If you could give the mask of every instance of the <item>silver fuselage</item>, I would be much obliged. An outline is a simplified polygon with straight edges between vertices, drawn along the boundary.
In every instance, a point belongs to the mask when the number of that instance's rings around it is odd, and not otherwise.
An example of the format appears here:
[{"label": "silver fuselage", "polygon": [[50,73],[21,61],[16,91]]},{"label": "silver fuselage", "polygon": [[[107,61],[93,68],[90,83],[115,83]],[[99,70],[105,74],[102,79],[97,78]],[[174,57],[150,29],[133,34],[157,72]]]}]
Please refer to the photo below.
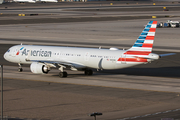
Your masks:
[{"label": "silver fuselage", "polygon": [[108,49],[90,48],[63,47],[55,46],[48,46],[28,45],[18,45],[11,47],[4,55],[4,57],[7,61],[15,63],[27,64],[31,64],[34,61],[40,62],[43,61],[53,63],[67,63],[65,64],[71,63],[71,67],[72,66],[76,68],[86,68],[105,69],[119,69],[133,66],[135,65],[147,63],[148,62],[131,62],[121,61],[120,57],[121,58],[126,58],[126,55],[123,54],[127,51],[125,50],[112,50]]}]

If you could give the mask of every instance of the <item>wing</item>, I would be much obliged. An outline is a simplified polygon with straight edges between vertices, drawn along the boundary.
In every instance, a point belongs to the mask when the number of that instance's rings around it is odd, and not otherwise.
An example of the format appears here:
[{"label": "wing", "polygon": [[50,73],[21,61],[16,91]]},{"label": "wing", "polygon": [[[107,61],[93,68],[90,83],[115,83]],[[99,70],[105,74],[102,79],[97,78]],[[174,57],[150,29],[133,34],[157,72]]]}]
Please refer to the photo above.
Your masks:
[{"label": "wing", "polygon": [[84,68],[85,68],[87,67],[83,64],[71,61],[63,61],[65,60],[61,61],[47,60],[27,60],[33,62],[38,62],[43,63],[48,66],[50,67],[54,67],[57,68],[62,67],[66,68],[67,66],[71,67],[71,70],[76,70]]}]

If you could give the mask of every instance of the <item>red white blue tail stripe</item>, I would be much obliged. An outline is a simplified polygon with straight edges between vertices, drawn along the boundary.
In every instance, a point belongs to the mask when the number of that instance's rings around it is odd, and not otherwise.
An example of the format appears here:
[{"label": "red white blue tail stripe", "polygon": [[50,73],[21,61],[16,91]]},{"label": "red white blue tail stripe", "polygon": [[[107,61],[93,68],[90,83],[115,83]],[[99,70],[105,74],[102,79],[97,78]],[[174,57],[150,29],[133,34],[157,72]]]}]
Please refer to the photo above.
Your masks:
[{"label": "red white blue tail stripe", "polygon": [[148,62],[147,59],[145,59],[152,51],[152,50],[154,39],[157,23],[157,21],[150,21],[146,26],[140,35],[137,40],[132,47],[125,52],[123,56],[125,56],[120,58],[119,57],[118,61],[123,61],[123,60],[127,62]]},{"label": "red white blue tail stripe", "polygon": [[148,54],[152,52],[152,50],[154,39],[155,34],[157,23],[157,21],[150,21],[146,26],[140,35],[135,43],[125,54],[138,55],[150,55]]}]

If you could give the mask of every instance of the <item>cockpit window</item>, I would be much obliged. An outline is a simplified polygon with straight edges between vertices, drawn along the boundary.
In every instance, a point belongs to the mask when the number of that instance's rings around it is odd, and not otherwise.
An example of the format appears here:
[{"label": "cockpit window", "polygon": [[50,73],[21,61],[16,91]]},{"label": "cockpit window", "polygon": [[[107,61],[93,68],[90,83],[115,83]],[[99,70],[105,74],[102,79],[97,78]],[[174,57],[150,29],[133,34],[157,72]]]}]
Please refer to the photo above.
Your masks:
[{"label": "cockpit window", "polygon": [[10,50],[6,51],[9,52],[10,52]]}]

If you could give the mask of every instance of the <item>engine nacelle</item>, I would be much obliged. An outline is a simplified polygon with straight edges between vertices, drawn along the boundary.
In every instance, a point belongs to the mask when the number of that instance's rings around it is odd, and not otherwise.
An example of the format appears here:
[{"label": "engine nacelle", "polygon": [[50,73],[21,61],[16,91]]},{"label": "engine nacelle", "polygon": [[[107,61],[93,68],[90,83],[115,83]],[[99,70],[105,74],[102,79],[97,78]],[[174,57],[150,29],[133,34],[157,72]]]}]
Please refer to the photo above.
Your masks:
[{"label": "engine nacelle", "polygon": [[45,64],[37,62],[33,62],[30,66],[31,73],[32,72],[38,74],[47,74],[50,70],[49,69]]}]

